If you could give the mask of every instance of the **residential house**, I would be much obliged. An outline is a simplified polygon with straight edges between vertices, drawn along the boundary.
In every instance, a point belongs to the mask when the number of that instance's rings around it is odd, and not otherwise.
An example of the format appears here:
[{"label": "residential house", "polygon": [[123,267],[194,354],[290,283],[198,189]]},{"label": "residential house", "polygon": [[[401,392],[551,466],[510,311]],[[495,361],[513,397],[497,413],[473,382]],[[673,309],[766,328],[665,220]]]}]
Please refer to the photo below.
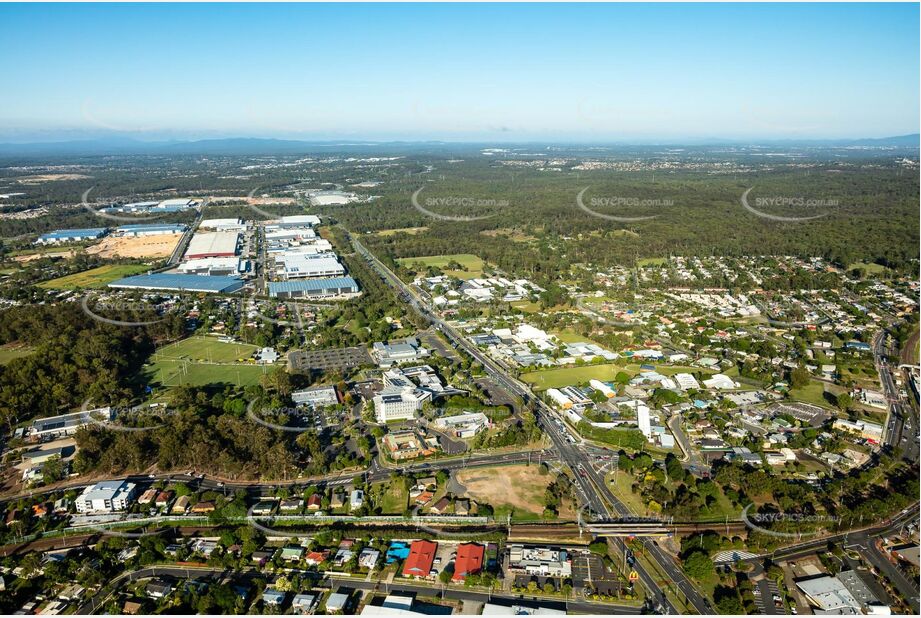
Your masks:
[{"label": "residential house", "polygon": [[447,497],[442,497],[436,504],[430,507],[430,512],[434,514],[445,514],[449,509],[451,505],[451,500]]},{"label": "residential house", "polygon": [[432,567],[437,549],[437,543],[426,540],[417,540],[412,543],[410,547],[410,552],[404,563],[402,573],[403,577],[409,577],[428,578],[432,576]]},{"label": "residential house", "polygon": [[297,562],[301,560],[305,553],[305,548],[298,546],[287,546],[281,549],[281,558],[286,562]]},{"label": "residential house", "polygon": [[178,498],[172,507],[171,512],[177,514],[184,514],[190,506],[191,500],[189,496],[185,495]]},{"label": "residential house", "polygon": [[455,562],[455,569],[452,578],[453,581],[463,581],[467,576],[479,573],[482,569],[484,560],[485,550],[484,546],[476,543],[463,543],[458,546]]}]

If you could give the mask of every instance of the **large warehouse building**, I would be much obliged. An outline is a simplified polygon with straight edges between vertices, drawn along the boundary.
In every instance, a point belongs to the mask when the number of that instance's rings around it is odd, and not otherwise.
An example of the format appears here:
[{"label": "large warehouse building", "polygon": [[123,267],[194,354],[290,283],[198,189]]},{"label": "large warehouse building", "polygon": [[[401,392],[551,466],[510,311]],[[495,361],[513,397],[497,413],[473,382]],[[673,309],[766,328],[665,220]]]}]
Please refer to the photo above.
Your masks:
[{"label": "large warehouse building", "polygon": [[283,299],[292,298],[348,298],[359,294],[358,284],[351,276],[326,279],[314,279],[279,282],[270,282],[268,285],[270,297]]},{"label": "large warehouse building", "polygon": [[294,215],[290,216],[285,216],[276,222],[265,225],[266,232],[276,231],[281,229],[305,227],[314,227],[320,225],[320,219],[315,215]]},{"label": "large warehouse building", "polygon": [[246,230],[246,223],[240,218],[220,218],[216,219],[207,219],[202,221],[199,225],[199,229],[210,229],[218,231],[238,231],[242,232]]},{"label": "large warehouse building", "polygon": [[38,237],[35,244],[54,244],[70,242],[78,242],[100,238],[106,234],[107,228],[85,228],[83,229],[68,229],[58,230],[44,234]]},{"label": "large warehouse building", "polygon": [[178,269],[180,273],[189,274],[220,275],[233,275],[242,274],[247,271],[248,261],[235,257],[218,257],[216,258],[205,258],[188,260],[178,265]]},{"label": "large warehouse building", "polygon": [[185,232],[187,226],[183,224],[135,224],[121,226],[116,229],[115,233],[120,236],[131,237],[166,234],[177,234]]},{"label": "large warehouse building", "polygon": [[215,257],[231,257],[236,256],[240,233],[231,231],[205,233],[197,232],[192,238],[184,256],[185,260]]},{"label": "large warehouse building", "polygon": [[292,253],[285,252],[275,258],[277,269],[277,276],[287,280],[296,279],[326,277],[339,277],[345,274],[345,269],[333,253],[322,254]]},{"label": "large warehouse building", "polygon": [[158,273],[146,275],[138,275],[117,280],[109,283],[108,287],[120,289],[139,289],[169,291],[178,291],[201,292],[230,294],[240,290],[245,282],[241,279],[228,276],[208,276],[189,274],[175,274]]},{"label": "large warehouse building", "polygon": [[157,207],[163,209],[185,209],[194,207],[199,203],[195,200],[190,198],[171,198],[160,202]]}]

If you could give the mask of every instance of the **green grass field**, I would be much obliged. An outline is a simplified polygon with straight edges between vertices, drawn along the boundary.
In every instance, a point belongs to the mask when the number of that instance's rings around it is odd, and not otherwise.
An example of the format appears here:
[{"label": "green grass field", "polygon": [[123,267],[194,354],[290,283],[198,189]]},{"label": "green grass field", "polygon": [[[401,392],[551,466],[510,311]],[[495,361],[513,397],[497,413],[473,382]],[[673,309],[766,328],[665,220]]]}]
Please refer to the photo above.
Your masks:
[{"label": "green grass field", "polygon": [[230,383],[244,386],[258,384],[265,373],[273,369],[270,367],[246,363],[258,346],[240,343],[224,343],[215,338],[205,337],[192,337],[163,347],[152,356],[152,363],[145,367],[149,383],[158,383],[163,386],[172,386],[181,384],[194,385],[204,385],[216,383]]},{"label": "green grass field", "polygon": [[622,366],[613,364],[605,364],[601,365],[588,365],[580,367],[568,367],[529,372],[521,375],[520,379],[540,390],[578,384],[594,379],[605,381],[613,381],[618,372],[626,369]]},{"label": "green grass field", "polygon": [[[398,263],[409,268],[416,268],[416,265],[421,265],[423,268],[432,266],[441,270],[445,275],[452,276],[462,279],[469,279],[478,278],[483,275],[483,270],[486,265],[484,261],[476,255],[468,254],[454,254],[450,255],[443,255],[422,257],[404,258],[397,259]],[[457,262],[467,270],[445,270],[445,267],[452,261]]]},{"label": "green grass field", "polygon": [[[832,407],[824,397],[824,393],[827,387],[832,386],[819,381],[811,380],[807,386],[799,389],[791,389],[789,393],[792,399],[819,406],[825,408],[830,408]],[[830,392],[835,389],[829,388]],[[844,389],[838,389],[839,391]]]},{"label": "green grass field", "polygon": [[233,363],[247,360],[259,348],[254,345],[243,343],[225,343],[214,337],[194,336],[163,347],[156,351],[152,358],[155,362],[161,360],[182,360],[199,361],[215,363]]},{"label": "green grass field", "polygon": [[[564,386],[581,384],[593,379],[604,381],[613,381],[618,372],[624,371],[632,376],[640,373],[640,363],[629,363],[624,365],[614,364],[590,365],[558,368],[528,372],[521,375],[519,379],[532,385],[538,390],[545,390],[549,388],[558,388]],[[698,367],[654,365],[656,371],[662,375],[669,376],[679,373],[692,373],[701,372],[711,374],[716,372]]]},{"label": "green grass field", "polygon": [[591,339],[583,336],[571,330],[565,329],[567,330],[555,331],[551,331],[551,334],[555,336],[564,343],[579,343],[583,342],[592,343]]},{"label": "green grass field", "polygon": [[34,351],[33,348],[24,344],[16,343],[12,343],[0,346],[0,365],[5,365],[14,359],[29,355]]},{"label": "green grass field", "polygon": [[540,305],[538,303],[525,300],[521,301],[515,301],[511,303],[510,302],[511,306],[516,308],[526,313],[536,313],[541,311]]},{"label": "green grass field", "polygon": [[121,278],[146,272],[151,267],[141,264],[109,264],[81,272],[40,283],[39,287],[47,289],[72,290],[81,289],[95,289],[104,287],[109,283]]},{"label": "green grass field", "polygon": [[857,262],[850,264],[847,268],[848,271],[859,268],[865,270],[867,274],[873,275],[876,274],[884,274],[888,269],[884,266],[876,263]]},{"label": "green grass field", "polygon": [[179,385],[202,386],[210,384],[226,383],[244,386],[254,385],[259,383],[264,373],[270,371],[268,367],[261,365],[226,365],[191,363],[184,363],[180,361],[160,361],[148,366],[147,378],[150,384],[157,383],[162,386],[175,386]]},{"label": "green grass field", "polygon": [[408,493],[404,488],[401,481],[392,483],[382,495],[380,504],[383,514],[388,515],[402,515],[408,507]]}]

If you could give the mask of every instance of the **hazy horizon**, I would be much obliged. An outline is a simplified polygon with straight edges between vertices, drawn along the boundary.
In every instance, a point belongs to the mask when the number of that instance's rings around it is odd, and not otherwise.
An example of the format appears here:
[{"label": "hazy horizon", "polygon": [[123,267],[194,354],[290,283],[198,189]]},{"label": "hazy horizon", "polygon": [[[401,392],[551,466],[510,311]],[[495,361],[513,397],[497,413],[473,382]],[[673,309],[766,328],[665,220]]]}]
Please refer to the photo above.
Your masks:
[{"label": "hazy horizon", "polygon": [[0,43],[0,65],[7,85],[0,97],[0,141],[52,141],[115,134],[150,140],[255,137],[313,140],[494,141],[657,141],[879,138],[919,132],[918,4],[576,5],[254,5],[183,4],[36,5],[0,4],[5,33]]}]

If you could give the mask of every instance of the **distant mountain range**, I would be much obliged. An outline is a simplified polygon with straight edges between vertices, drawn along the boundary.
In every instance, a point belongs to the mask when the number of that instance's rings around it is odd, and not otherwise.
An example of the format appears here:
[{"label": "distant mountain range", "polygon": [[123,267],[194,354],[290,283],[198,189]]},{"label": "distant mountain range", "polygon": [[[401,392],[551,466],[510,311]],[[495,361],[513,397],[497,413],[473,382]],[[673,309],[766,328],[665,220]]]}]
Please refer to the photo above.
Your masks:
[{"label": "distant mountain range", "polygon": [[499,143],[487,141],[471,142],[431,141],[400,141],[346,140],[313,141],[266,138],[221,138],[184,141],[178,140],[144,141],[118,136],[79,140],[15,143],[0,143],[0,157],[131,155],[294,155],[314,153],[326,153],[370,152],[395,154],[474,149],[493,147],[512,148],[516,146],[556,145],[575,146],[599,145],[618,146],[725,146],[842,147],[884,147],[918,149],[921,136],[917,133],[883,138],[794,140],[746,140],[716,139],[636,141],[548,142]]}]

